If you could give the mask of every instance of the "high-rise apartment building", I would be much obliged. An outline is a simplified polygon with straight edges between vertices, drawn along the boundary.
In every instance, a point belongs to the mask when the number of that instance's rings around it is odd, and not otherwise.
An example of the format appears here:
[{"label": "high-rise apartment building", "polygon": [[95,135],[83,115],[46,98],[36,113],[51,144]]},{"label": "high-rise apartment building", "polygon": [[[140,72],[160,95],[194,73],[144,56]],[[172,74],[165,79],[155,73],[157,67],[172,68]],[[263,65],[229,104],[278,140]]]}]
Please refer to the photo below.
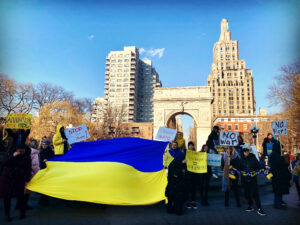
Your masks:
[{"label": "high-rise apartment building", "polygon": [[123,114],[122,118],[124,122],[152,122],[152,104],[151,100],[153,93],[153,88],[162,85],[155,70],[152,66],[152,62],[149,60],[140,60],[138,51],[136,47],[131,46],[129,47],[124,47],[124,51],[111,51],[106,58],[105,95],[106,104],[109,104],[119,110],[122,110]]},{"label": "high-rise apartment building", "polygon": [[220,116],[247,115],[253,115],[255,111],[254,87],[253,82],[252,70],[246,68],[245,60],[239,59],[239,50],[238,41],[231,40],[231,31],[230,33],[227,19],[222,19],[221,24],[221,32],[219,41],[214,44],[213,51],[213,62],[211,68],[211,73],[207,79],[207,85],[211,87],[211,90],[214,101],[212,105],[212,114],[213,118]]},{"label": "high-rise apartment building", "polygon": [[159,78],[158,74],[155,69],[152,65],[152,61],[150,60],[139,60],[139,64],[138,85],[138,93],[137,116],[136,121],[139,122],[152,122],[153,120],[153,110],[152,99],[155,86],[156,87],[161,87],[161,82]]}]

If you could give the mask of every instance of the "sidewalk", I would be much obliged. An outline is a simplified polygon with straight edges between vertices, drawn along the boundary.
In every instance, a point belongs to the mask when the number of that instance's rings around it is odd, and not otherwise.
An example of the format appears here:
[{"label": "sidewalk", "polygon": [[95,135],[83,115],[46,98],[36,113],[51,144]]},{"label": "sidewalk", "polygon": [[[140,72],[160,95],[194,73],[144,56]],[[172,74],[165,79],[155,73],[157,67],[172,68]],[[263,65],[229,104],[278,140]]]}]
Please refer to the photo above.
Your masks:
[{"label": "sidewalk", "polygon": [[[166,214],[165,206],[163,202],[154,205],[146,206],[106,206],[97,204],[93,204],[81,202],[68,202],[63,200],[51,198],[51,206],[38,206],[37,204],[39,197],[37,194],[32,194],[29,204],[35,208],[27,213],[28,217],[22,221],[18,220],[18,212],[13,211],[12,215],[14,220],[8,224],[33,225],[94,225],[100,225],[104,224],[115,225],[123,225],[127,224],[132,225],[139,224],[143,225],[152,224],[164,225],[175,224],[181,225],[190,224],[196,225],[197,224],[229,224],[233,225],[237,224],[262,225],[272,224],[289,225],[299,224],[299,215],[300,209],[297,195],[294,185],[291,189],[291,194],[283,197],[289,206],[287,210],[277,210],[273,208],[273,200],[272,185],[266,185],[260,186],[260,192],[263,208],[268,215],[264,217],[260,216],[255,211],[248,213],[244,211],[247,207],[244,203],[241,208],[235,208],[234,198],[230,199],[230,207],[224,208],[224,193],[221,192],[219,187],[214,185],[218,182],[212,180],[212,188],[209,194],[210,207],[203,207],[198,204],[198,210],[188,209],[183,216],[172,215]],[[0,208],[0,224],[4,224],[3,204],[1,201]],[[241,192],[241,198],[243,197]]]}]

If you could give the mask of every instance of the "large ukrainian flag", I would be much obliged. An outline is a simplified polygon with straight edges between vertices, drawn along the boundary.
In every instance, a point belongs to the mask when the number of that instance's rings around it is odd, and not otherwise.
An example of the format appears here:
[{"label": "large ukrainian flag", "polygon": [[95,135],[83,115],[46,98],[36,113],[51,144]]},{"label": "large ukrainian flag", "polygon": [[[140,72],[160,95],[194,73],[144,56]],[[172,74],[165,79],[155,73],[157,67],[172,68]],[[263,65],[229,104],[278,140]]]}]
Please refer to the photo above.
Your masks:
[{"label": "large ukrainian flag", "polygon": [[164,193],[167,182],[165,171],[162,162],[164,151],[168,143],[137,138],[119,138],[92,142],[76,143],[67,154],[53,158],[47,162],[47,168],[39,171],[33,178],[27,186],[27,189],[54,197],[70,200],[74,200],[116,205],[145,205],[155,203],[165,199]]}]

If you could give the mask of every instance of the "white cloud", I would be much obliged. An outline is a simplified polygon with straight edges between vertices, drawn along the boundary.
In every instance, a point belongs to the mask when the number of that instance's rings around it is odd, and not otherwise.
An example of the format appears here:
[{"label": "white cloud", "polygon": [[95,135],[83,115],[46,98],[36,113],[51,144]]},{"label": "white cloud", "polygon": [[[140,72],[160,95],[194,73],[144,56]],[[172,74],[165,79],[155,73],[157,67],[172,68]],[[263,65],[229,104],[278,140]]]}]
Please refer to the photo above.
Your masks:
[{"label": "white cloud", "polygon": [[142,54],[146,51],[145,50],[144,48],[140,48],[139,51],[140,54]]},{"label": "white cloud", "polygon": [[90,40],[94,39],[95,36],[92,34],[93,35],[89,35],[88,40]]},{"label": "white cloud", "polygon": [[164,54],[165,48],[159,48],[155,49],[151,48],[152,49],[147,50],[143,48],[140,48],[139,51],[142,56],[142,54],[148,57],[153,57],[157,56],[158,58],[162,58],[163,54]]}]

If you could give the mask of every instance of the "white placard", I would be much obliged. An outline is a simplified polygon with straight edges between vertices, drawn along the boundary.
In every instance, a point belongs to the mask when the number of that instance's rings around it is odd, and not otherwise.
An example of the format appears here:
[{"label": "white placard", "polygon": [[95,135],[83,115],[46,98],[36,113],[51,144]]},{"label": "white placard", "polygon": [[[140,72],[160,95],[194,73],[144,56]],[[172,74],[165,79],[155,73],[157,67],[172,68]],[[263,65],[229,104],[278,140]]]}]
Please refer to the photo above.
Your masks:
[{"label": "white placard", "polygon": [[71,144],[85,140],[90,138],[90,137],[89,133],[85,124],[84,124],[82,125],[81,125],[67,129],[65,129],[65,134],[68,140],[68,143]]},{"label": "white placard", "polygon": [[253,153],[256,157],[258,161],[260,161],[258,153],[255,145],[251,145],[250,148],[251,146],[251,153]]},{"label": "white placard", "polygon": [[220,154],[207,154],[207,165],[210,166],[217,166],[215,167],[221,166],[221,159],[222,155]]},{"label": "white placard", "polygon": [[225,131],[221,131],[220,134],[220,145],[235,146],[239,145],[238,144],[238,139],[239,133],[237,132]]},{"label": "white placard", "polygon": [[285,120],[281,120],[283,121],[273,121],[272,124],[272,131],[273,135],[283,135],[281,134],[287,135],[287,121]]},{"label": "white placard", "polygon": [[167,141],[170,142],[174,140],[177,133],[177,130],[169,128],[161,127],[160,127],[156,135],[155,140],[163,141]]}]

